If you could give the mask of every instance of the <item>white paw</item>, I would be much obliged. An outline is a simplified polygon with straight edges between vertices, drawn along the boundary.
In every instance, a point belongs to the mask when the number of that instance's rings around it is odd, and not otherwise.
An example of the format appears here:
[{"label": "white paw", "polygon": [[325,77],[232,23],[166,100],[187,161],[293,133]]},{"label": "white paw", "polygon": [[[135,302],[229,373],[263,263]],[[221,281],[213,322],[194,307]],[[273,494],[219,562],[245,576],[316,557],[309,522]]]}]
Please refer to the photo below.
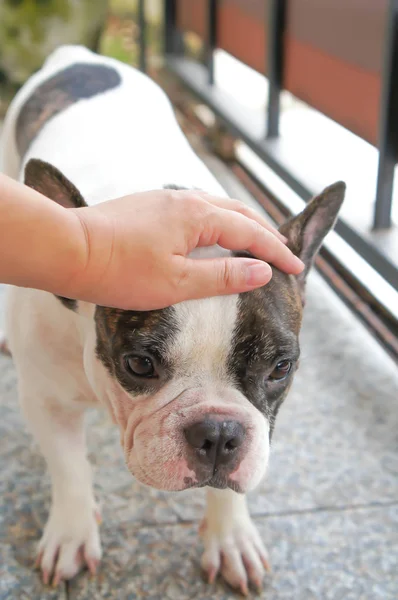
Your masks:
[{"label": "white paw", "polygon": [[202,524],[200,530],[205,549],[201,559],[202,568],[206,572],[209,583],[213,583],[219,572],[231,587],[240,590],[242,594],[247,595],[249,591],[249,584],[253,585],[257,590],[261,590],[265,570],[270,571],[268,555],[257,530],[249,516],[245,516],[232,522],[227,521],[209,524],[205,519]]},{"label": "white paw", "polygon": [[49,518],[45,527],[43,535],[39,543],[36,567],[41,568],[43,581],[47,585],[52,577],[52,586],[58,585],[61,580],[67,580],[73,578],[86,564],[91,574],[95,574],[97,567],[102,555],[99,531],[100,514],[94,502],[79,502],[66,500],[52,506]]}]

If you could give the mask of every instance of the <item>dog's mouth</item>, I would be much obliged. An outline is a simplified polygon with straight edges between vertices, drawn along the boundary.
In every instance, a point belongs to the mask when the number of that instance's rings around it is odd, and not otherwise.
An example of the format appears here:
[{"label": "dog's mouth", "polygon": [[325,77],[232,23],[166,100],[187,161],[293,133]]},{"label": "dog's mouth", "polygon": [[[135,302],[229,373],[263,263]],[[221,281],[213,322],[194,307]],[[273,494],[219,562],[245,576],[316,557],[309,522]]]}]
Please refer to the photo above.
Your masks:
[{"label": "dog's mouth", "polygon": [[231,479],[227,476],[219,473],[216,468],[212,476],[206,479],[199,482],[194,482],[190,477],[186,477],[184,480],[185,485],[184,490],[196,488],[211,487],[218,489],[226,489],[228,488],[237,493],[244,493],[244,491],[239,484]]}]

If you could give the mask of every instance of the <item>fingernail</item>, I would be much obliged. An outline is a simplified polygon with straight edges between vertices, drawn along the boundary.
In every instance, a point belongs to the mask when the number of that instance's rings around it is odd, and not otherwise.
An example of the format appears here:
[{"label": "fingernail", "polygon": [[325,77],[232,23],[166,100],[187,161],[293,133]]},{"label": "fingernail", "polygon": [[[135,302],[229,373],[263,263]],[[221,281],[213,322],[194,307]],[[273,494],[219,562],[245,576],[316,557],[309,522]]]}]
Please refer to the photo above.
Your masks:
[{"label": "fingernail", "polygon": [[272,271],[270,266],[266,263],[259,261],[257,261],[252,263],[247,266],[246,277],[247,284],[251,287],[256,287],[261,285],[265,285],[270,280],[270,276],[272,276]]}]

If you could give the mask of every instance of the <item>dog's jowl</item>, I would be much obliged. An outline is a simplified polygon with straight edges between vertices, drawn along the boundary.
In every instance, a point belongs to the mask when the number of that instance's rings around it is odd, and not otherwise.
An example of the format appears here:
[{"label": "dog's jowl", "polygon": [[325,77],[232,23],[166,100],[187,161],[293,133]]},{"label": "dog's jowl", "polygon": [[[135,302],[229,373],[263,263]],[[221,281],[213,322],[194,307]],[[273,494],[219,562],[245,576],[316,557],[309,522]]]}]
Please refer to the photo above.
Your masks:
[{"label": "dog's jowl", "polygon": [[[83,417],[87,405],[103,405],[118,428],[127,467],[138,480],[153,488],[177,492],[189,488],[207,487],[207,507],[202,529],[204,548],[202,564],[211,581],[219,571],[230,584],[246,592],[248,584],[260,585],[268,557],[246,507],[245,493],[255,488],[266,474],[270,441],[279,408],[288,392],[299,362],[299,335],[305,291],[305,278],[325,235],[333,226],[344,196],[345,184],[335,183],[310,202],[304,212],[281,227],[290,247],[307,265],[303,274],[295,278],[274,269],[271,283],[260,289],[240,295],[189,301],[162,310],[146,312],[123,311],[55,297],[45,292],[12,288],[8,297],[7,336],[18,374],[21,405],[30,428],[40,446],[51,475],[53,491],[49,518],[39,545],[39,561],[44,581],[70,579],[86,564],[94,572],[101,557],[98,515],[86,453]],[[172,182],[178,187],[195,187],[225,196],[224,192],[191,148],[176,122],[171,105],[161,89],[140,72],[113,60],[97,56],[83,48],[70,46],[58,49],[20,91],[8,111],[4,131],[5,171],[66,207],[77,207],[144,190],[159,189]],[[216,247],[213,254],[225,252]]]}]

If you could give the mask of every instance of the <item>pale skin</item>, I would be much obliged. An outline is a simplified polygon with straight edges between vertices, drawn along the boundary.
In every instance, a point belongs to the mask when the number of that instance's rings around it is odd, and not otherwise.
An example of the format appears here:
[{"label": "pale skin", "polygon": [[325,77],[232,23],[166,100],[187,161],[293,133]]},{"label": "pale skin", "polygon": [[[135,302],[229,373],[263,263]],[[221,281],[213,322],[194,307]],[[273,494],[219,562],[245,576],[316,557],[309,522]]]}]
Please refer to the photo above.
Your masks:
[{"label": "pale skin", "polygon": [[[299,274],[303,268],[302,262],[289,251],[283,237],[260,215],[237,200],[214,197],[199,191],[158,190],[134,194],[90,207],[66,209],[32,189],[0,173],[0,283],[40,289],[65,297],[128,310],[148,310],[157,309],[189,299],[245,292],[268,283],[272,276],[270,264],[290,274]],[[230,257],[191,260],[187,255],[196,248],[215,244],[230,250],[246,250],[258,259]]]}]

